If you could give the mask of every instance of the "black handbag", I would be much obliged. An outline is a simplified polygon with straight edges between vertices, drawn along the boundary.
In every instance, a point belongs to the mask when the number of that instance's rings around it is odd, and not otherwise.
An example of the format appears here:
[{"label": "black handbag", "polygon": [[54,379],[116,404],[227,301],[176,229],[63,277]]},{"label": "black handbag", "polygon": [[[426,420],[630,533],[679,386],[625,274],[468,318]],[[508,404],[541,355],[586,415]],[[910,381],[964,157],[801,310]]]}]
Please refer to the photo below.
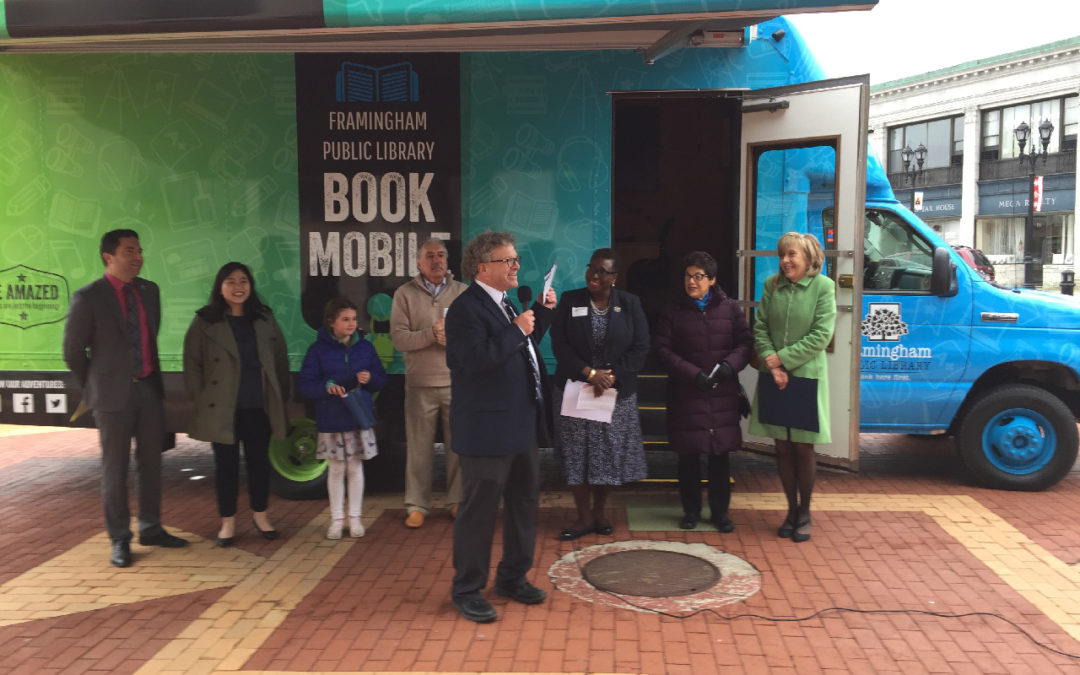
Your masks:
[{"label": "black handbag", "polygon": [[741,418],[748,418],[751,413],[751,403],[741,383],[736,382],[738,389],[738,399],[739,413]]}]

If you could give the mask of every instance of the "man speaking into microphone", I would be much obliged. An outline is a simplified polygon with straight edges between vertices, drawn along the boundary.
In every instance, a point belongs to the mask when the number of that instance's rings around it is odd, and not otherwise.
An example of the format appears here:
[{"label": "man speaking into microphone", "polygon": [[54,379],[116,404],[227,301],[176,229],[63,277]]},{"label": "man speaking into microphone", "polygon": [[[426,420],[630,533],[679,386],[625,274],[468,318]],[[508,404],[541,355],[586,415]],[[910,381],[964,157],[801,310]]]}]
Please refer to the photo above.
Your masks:
[{"label": "man speaking into microphone", "polygon": [[496,520],[501,500],[504,506],[503,551],[494,582],[494,593],[524,604],[540,604],[547,596],[525,578],[533,563],[537,521],[539,481],[538,431],[547,425],[542,381],[546,375],[538,344],[550,324],[557,298],[554,290],[519,314],[505,293],[517,286],[521,259],[516,253],[514,236],[504,232],[489,232],[478,235],[467,246],[463,255],[462,272],[475,282],[450,305],[445,323],[447,362],[451,375],[451,403],[450,420],[453,451],[459,455],[464,495],[454,525],[452,605],[469,620],[484,623],[497,619],[496,610],[480,595],[487,582]]}]

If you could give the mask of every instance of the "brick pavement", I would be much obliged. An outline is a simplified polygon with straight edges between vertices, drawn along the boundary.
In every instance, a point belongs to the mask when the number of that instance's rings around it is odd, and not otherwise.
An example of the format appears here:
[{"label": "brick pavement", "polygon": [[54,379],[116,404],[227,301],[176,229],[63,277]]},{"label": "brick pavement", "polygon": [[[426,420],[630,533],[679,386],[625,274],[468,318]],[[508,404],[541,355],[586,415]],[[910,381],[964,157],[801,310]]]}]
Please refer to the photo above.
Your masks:
[{"label": "brick pavement", "polygon": [[[1012,625],[986,616],[951,618],[879,610],[1000,613],[1041,641],[1080,655],[1080,492],[1077,472],[1050,491],[1034,494],[987,491],[963,483],[948,439],[865,438],[861,474],[820,471],[812,541],[798,545],[774,537],[784,506],[770,461],[741,453],[734,463],[733,534],[699,530],[628,531],[627,506],[678,501],[672,485],[618,491],[610,512],[617,534],[562,543],[553,537],[569,514],[569,496],[550,484],[543,493],[534,582],[550,594],[546,604],[528,607],[492,597],[501,619],[485,626],[466,622],[449,605],[451,521],[438,513],[416,532],[402,528],[401,494],[375,494],[365,501],[365,539],[325,541],[326,503],[272,500],[271,511],[283,538],[270,542],[254,537],[241,506],[238,545],[225,551],[211,546],[217,529],[209,448],[185,439],[165,456],[165,525],[193,540],[186,550],[134,547],[136,565],[122,571],[109,566],[100,515],[95,431],[77,430],[0,437],[0,671],[20,673],[512,672],[682,673],[837,672],[1080,673],[1080,662],[1039,648]],[[709,544],[746,560],[762,573],[762,592],[716,612],[678,618],[587,603],[553,588],[546,570],[575,547],[631,539]],[[729,617],[750,614],[791,619],[833,606],[856,608],[862,613],[831,611],[801,622]]]}]

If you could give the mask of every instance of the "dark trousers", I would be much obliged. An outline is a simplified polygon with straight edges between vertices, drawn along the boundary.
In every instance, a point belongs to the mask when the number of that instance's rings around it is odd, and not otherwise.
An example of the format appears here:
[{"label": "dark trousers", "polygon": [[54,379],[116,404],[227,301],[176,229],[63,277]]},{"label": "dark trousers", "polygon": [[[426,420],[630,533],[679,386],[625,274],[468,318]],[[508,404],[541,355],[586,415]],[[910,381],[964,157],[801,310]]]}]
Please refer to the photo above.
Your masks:
[{"label": "dark trousers", "polygon": [[496,585],[512,584],[523,578],[532,567],[537,526],[539,483],[539,456],[537,447],[512,455],[488,456],[459,455],[464,494],[454,524],[453,559],[455,571],[451,592],[454,597],[474,595],[486,586],[499,504],[503,501],[503,554],[496,572]]},{"label": "dark trousers", "polygon": [[[721,454],[708,454],[708,496],[711,518],[727,514],[731,496],[729,452]],[[701,455],[696,453],[682,453],[678,459],[678,478],[680,494],[684,513],[700,515],[702,506],[701,487]]]},{"label": "dark trousers", "polygon": [[268,449],[271,433],[269,421],[263,409],[238,409],[235,418],[235,433],[236,443],[230,444],[212,443],[216,466],[215,483],[219,514],[222,518],[234,516],[237,510],[240,443],[245,447],[243,452],[247,470],[249,501],[252,510],[258,512],[265,511],[268,505],[270,466]]},{"label": "dark trousers", "polygon": [[161,457],[163,449],[165,423],[163,404],[159,391],[148,379],[131,382],[128,401],[122,411],[94,411],[95,422],[98,428],[102,455],[102,471],[101,490],[107,531],[112,541],[130,541],[132,537],[128,499],[127,478],[132,447],[131,438],[135,437],[136,489],[138,508],[139,533],[141,537],[155,536],[161,532]]}]

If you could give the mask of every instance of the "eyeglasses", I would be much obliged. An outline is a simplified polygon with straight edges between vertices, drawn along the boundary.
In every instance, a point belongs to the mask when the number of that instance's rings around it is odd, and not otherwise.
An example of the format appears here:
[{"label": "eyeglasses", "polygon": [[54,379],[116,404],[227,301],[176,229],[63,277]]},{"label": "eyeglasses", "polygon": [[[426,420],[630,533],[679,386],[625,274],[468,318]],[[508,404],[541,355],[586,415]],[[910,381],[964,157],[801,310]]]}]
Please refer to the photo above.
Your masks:
[{"label": "eyeglasses", "polygon": [[619,273],[615,271],[609,271],[603,268],[599,267],[591,266],[587,266],[586,271],[587,275],[591,275],[607,277],[614,276]]},{"label": "eyeglasses", "polygon": [[709,277],[704,273],[696,273],[694,274],[684,274],[683,276],[686,281],[692,279],[696,282],[701,282]]},{"label": "eyeglasses", "polygon": [[510,267],[520,267],[522,259],[519,255],[519,257],[511,257],[500,259],[495,259],[486,262],[490,263],[503,263]]}]

